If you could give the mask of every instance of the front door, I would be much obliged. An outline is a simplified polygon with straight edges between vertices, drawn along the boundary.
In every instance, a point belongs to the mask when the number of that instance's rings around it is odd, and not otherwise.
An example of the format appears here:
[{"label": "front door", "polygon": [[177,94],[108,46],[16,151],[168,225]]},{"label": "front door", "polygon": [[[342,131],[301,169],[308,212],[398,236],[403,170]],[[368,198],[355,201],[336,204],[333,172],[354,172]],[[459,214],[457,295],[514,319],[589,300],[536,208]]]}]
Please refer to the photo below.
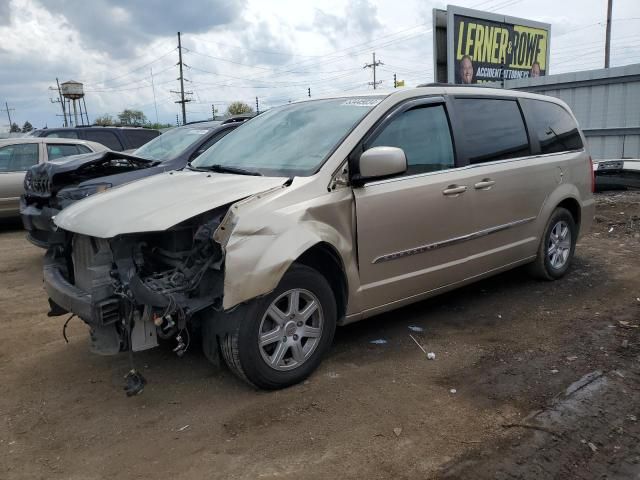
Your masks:
[{"label": "front door", "polygon": [[370,309],[424,293],[466,278],[468,247],[465,237],[473,233],[473,205],[469,195],[468,170],[455,168],[455,158],[446,106],[443,102],[418,105],[391,117],[387,124],[378,129],[365,144],[365,149],[377,146],[390,146],[402,148],[407,158],[408,169],[405,174],[389,179],[373,181],[354,189],[356,207],[358,255],[364,308]]}]

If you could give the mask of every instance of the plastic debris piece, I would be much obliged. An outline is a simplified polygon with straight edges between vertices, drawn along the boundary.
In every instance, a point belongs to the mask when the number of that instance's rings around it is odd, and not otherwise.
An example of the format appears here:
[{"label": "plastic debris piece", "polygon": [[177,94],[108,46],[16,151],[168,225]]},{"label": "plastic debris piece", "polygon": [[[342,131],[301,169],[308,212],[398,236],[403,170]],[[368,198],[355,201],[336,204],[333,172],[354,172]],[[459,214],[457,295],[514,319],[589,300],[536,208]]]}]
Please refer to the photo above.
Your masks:
[{"label": "plastic debris piece", "polygon": [[328,372],[327,375],[327,377],[334,379],[339,378],[340,376],[340,374],[336,372]]},{"label": "plastic debris piece", "polygon": [[408,326],[408,328],[414,332],[422,332],[425,330],[422,327],[413,325]]},{"label": "plastic debris piece", "polygon": [[589,447],[594,453],[597,452],[597,448],[592,442],[588,442],[587,444]]},{"label": "plastic debris piece", "polygon": [[496,316],[500,319],[502,319],[502,315],[500,314],[499,314]]},{"label": "plastic debris piece", "polygon": [[398,437],[400,436],[402,432],[402,428],[398,427],[397,427],[393,429],[394,434]]},{"label": "plastic debris piece", "polygon": [[576,356],[569,356],[565,358],[568,360],[566,361],[574,361],[578,359],[578,357]]},{"label": "plastic debris piece", "polygon": [[452,394],[456,394],[457,392],[457,390],[455,389],[450,389],[450,393]]},{"label": "plastic debris piece", "polygon": [[553,374],[559,373],[559,370],[557,369],[552,369],[550,372]]},{"label": "plastic debris piece", "polygon": [[614,229],[614,227],[610,227],[608,231],[608,233],[611,233]]},{"label": "plastic debris piece", "polygon": [[183,431],[190,427],[190,425],[188,424],[182,427],[177,430],[179,432]]},{"label": "plastic debris piece", "polygon": [[423,353],[427,354],[427,352],[425,350],[415,338],[410,334],[411,339],[413,340]]},{"label": "plastic debris piece", "polygon": [[382,344],[386,344],[387,342],[387,340],[383,339],[378,339],[370,341],[371,344],[381,345]]},{"label": "plastic debris piece", "polygon": [[430,360],[435,360],[436,356],[434,352],[430,352],[428,353],[427,354],[427,358]]},{"label": "plastic debris piece", "polygon": [[637,417],[634,415],[629,415],[628,418],[631,421],[635,421],[633,422],[637,421]]}]

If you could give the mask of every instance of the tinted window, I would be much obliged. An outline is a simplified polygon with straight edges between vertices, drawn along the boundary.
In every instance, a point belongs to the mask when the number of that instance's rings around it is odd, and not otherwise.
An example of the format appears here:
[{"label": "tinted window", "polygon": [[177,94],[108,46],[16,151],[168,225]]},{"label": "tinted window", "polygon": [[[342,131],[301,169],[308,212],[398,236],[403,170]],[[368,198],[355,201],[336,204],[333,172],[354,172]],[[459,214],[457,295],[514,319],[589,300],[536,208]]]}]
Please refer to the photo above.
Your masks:
[{"label": "tinted window", "polygon": [[5,146],[0,148],[0,171],[26,171],[30,167],[38,163],[38,144],[16,144]]},{"label": "tinted window", "polygon": [[530,155],[528,139],[520,110],[515,100],[465,98],[457,98],[456,103],[456,111],[462,122],[462,129],[461,134],[465,139],[470,163],[481,163]]},{"label": "tinted window", "polygon": [[406,155],[408,167],[406,175],[452,168],[454,164],[454,157],[449,127],[445,110],[442,105],[416,108],[403,113],[388,124],[384,129],[367,147],[388,146],[402,148]]},{"label": "tinted window", "polygon": [[85,136],[87,140],[94,141],[103,145],[112,150],[119,151],[123,150],[122,146],[116,135],[112,132],[108,131],[85,131]]},{"label": "tinted window", "polygon": [[87,153],[91,153],[92,151],[91,149],[84,145],[81,145],[80,144],[76,145],[77,148],[79,153],[82,154]]},{"label": "tinted window", "polygon": [[74,131],[66,131],[62,130],[64,131],[56,131],[49,133],[45,132],[42,136],[50,138],[65,138],[78,139],[78,134]]},{"label": "tinted window", "polygon": [[543,154],[582,149],[583,145],[576,122],[564,108],[559,105],[549,102],[527,99],[525,102],[526,107],[531,114],[531,122],[530,129],[532,136],[537,137],[540,143],[541,151]]},{"label": "tinted window", "polygon": [[122,133],[125,137],[129,145],[128,148],[137,148],[145,144],[151,140],[159,136],[159,131],[150,129],[135,129],[130,130],[123,130]]},{"label": "tinted window", "polygon": [[82,147],[86,150],[80,150],[77,145],[67,144],[47,144],[47,148],[48,158],[50,161],[59,158],[74,155],[81,153],[85,153],[89,150],[84,147]]}]

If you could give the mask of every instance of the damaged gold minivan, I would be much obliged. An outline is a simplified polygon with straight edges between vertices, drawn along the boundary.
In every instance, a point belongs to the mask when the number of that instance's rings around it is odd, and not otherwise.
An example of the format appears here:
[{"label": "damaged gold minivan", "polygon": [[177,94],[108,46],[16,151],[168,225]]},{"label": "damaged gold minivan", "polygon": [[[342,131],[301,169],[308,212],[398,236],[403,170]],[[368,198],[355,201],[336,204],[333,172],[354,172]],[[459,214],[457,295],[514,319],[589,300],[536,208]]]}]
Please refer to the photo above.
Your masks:
[{"label": "damaged gold minivan", "polygon": [[[254,118],[217,143],[185,169],[140,180],[82,200],[61,212],[54,220],[64,239],[48,250],[43,275],[53,316],[72,312],[89,325],[92,350],[105,355],[156,347],[160,338],[171,343],[178,355],[184,352],[199,331],[206,355],[214,362],[220,355],[238,376],[259,388],[276,389],[298,383],[315,370],[330,347],[337,326],[370,317],[527,263],[539,278],[551,280],[563,277],[570,265],[578,236],[589,228],[593,214],[593,171],[582,133],[568,107],[556,98],[488,88],[429,85],[383,93],[314,99],[274,108]],[[138,393],[145,381],[134,371],[127,393]]]}]

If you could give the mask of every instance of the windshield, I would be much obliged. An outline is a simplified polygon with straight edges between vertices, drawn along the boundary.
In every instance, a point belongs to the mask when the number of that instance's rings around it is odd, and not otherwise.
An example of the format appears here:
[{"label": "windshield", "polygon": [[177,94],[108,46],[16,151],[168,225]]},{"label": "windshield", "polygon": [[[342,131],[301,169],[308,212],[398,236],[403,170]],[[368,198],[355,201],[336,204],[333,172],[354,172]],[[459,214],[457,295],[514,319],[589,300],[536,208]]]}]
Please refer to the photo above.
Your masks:
[{"label": "windshield", "polygon": [[238,168],[256,172],[269,176],[307,176],[315,173],[335,147],[349,132],[383,97],[358,97],[311,101],[274,108],[255,117],[215,144],[193,162],[193,167],[204,168],[218,165]]},{"label": "windshield", "polygon": [[134,151],[132,155],[156,161],[162,161],[171,160],[177,157],[189,147],[201,139],[212,130],[205,128],[180,127],[169,130],[161,135],[148,142]]}]

